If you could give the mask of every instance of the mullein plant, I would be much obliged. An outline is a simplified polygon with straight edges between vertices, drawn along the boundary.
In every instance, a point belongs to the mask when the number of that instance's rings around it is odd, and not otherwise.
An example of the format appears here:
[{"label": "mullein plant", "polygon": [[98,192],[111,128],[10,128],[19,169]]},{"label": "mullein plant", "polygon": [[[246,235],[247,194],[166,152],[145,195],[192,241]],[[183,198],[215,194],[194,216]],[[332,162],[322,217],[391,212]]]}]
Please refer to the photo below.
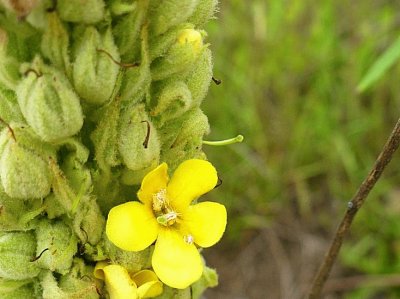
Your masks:
[{"label": "mullein plant", "polygon": [[211,190],[219,183],[217,173],[202,151],[203,138],[209,131],[208,120],[200,108],[212,78],[212,59],[210,50],[205,42],[206,34],[202,27],[215,13],[218,0],[0,0],[0,164],[0,298],[113,298],[199,298],[204,290],[217,284],[217,272],[206,266],[200,249],[212,246],[221,238],[226,226],[226,211],[223,205],[211,202],[197,202],[197,198]]}]

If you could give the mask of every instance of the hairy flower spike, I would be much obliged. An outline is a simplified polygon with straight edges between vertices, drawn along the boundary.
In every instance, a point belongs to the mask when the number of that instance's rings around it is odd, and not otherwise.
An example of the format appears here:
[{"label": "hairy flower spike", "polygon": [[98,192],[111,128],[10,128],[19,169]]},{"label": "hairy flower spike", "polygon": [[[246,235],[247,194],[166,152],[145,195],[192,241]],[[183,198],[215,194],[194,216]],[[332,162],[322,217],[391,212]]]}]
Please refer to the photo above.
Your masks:
[{"label": "hairy flower spike", "polygon": [[[0,0],[0,298],[66,298],[111,299],[156,297],[160,299],[199,299],[205,288],[216,285],[216,274],[207,268],[198,248],[211,246],[221,238],[226,224],[226,210],[222,205],[210,202],[192,203],[199,196],[214,188],[218,180],[214,167],[208,162],[202,149],[204,136],[209,132],[208,120],[200,107],[212,79],[212,54],[205,41],[206,35],[203,26],[214,14],[218,0]],[[139,188],[139,202],[132,200],[132,193]],[[167,162],[174,175],[169,181]],[[100,261],[94,270],[93,261]]]}]

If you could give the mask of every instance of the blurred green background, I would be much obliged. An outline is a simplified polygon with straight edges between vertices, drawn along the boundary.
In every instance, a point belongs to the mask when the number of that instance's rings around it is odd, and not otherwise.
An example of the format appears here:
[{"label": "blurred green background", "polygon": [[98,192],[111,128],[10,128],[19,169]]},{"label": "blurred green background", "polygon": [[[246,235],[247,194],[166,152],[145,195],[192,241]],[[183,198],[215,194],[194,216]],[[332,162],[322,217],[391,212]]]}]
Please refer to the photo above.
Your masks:
[{"label": "blurred green background", "polygon": [[[226,234],[221,244],[209,253],[211,266],[216,266],[220,273],[220,287],[208,294],[209,298],[300,298],[309,285],[349,201],[369,171],[400,115],[400,63],[396,63],[376,82],[363,92],[357,92],[357,86],[373,64],[398,39],[400,32],[400,2],[372,0],[358,1],[330,0],[313,1],[279,0],[228,1],[222,0],[217,18],[207,26],[208,40],[214,55],[214,77],[223,80],[221,85],[212,84],[206,101],[203,106],[211,125],[210,140],[225,139],[242,133],[245,137],[244,143],[221,147],[204,146],[209,159],[215,164],[223,181],[223,185],[209,194],[209,198],[223,202],[229,210],[229,222]],[[346,241],[332,279],[339,279],[339,286],[335,286],[333,280],[325,298],[400,298],[400,220],[400,151],[395,157],[370,195],[355,221],[351,235]],[[245,269],[239,263],[250,258],[265,263],[261,270],[253,269],[250,279]],[[234,259],[238,264],[218,263],[225,258]],[[307,253],[311,256],[299,262]]]}]

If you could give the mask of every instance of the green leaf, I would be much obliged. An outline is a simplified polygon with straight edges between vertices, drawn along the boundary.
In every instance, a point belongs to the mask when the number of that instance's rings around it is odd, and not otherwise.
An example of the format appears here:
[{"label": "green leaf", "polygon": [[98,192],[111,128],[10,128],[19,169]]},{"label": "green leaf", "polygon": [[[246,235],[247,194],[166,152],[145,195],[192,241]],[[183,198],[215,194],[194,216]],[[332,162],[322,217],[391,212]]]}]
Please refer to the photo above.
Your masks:
[{"label": "green leaf", "polygon": [[362,79],[360,83],[358,84],[357,89],[358,92],[362,92],[371,86],[384,75],[387,70],[399,59],[400,55],[400,37],[398,37],[392,45],[381,55],[369,69],[366,74]]}]

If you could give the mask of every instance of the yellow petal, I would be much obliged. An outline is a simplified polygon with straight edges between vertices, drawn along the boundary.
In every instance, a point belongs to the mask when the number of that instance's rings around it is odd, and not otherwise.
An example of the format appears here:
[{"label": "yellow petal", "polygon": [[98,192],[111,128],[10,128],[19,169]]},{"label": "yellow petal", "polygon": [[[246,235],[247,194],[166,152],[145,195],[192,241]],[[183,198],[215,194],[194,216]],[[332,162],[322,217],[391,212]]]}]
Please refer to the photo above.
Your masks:
[{"label": "yellow petal", "polygon": [[137,287],[135,283],[131,278],[127,270],[123,267],[119,265],[109,265],[103,268],[105,279],[106,288],[108,292],[111,299],[134,299],[138,298]]},{"label": "yellow petal", "polygon": [[163,293],[163,284],[159,281],[150,281],[152,282],[148,282],[142,285],[138,288],[138,294],[139,298],[148,298],[155,297]]},{"label": "yellow petal", "polygon": [[202,247],[210,247],[220,240],[225,230],[227,222],[227,214],[225,206],[221,204],[213,202],[203,202],[191,206],[184,212],[182,216],[184,227],[192,236],[195,243]]},{"label": "yellow petal", "polygon": [[216,185],[218,181],[218,178],[216,170],[210,162],[203,160],[193,159],[191,160],[187,160],[180,164],[176,170],[167,188],[167,193],[171,203],[176,210],[182,211],[195,199],[213,189]]},{"label": "yellow petal", "polygon": [[139,251],[143,250],[152,244],[156,240],[158,232],[158,224],[150,207],[144,205],[138,202],[129,202],[116,206],[110,210],[106,225],[106,232],[108,239],[118,247],[124,250],[131,251]]},{"label": "yellow petal", "polygon": [[138,287],[138,292],[139,298],[146,298],[155,297],[161,294],[163,290],[163,285],[159,280],[157,276],[153,271],[149,270],[141,270],[133,275],[132,278]]},{"label": "yellow petal", "polygon": [[132,278],[138,286],[140,286],[146,283],[153,281],[158,281],[158,277],[157,276],[153,271],[149,270],[142,270],[140,271],[135,273],[132,277]]},{"label": "yellow petal", "polygon": [[153,194],[155,194],[161,190],[166,188],[169,179],[167,171],[168,171],[168,167],[166,163],[161,163],[158,167],[151,171],[144,177],[142,182],[141,187],[137,194],[139,199],[143,203],[151,205],[153,198]]},{"label": "yellow petal", "polygon": [[194,244],[190,244],[184,241],[184,237],[177,231],[170,229],[160,229],[160,231],[152,258],[152,265],[155,272],[162,282],[174,288],[183,289],[187,287],[201,277],[203,269],[203,265],[200,254]]},{"label": "yellow petal", "polygon": [[94,270],[94,277],[101,280],[105,280],[104,271],[103,272],[104,267],[108,266],[110,264],[104,261],[100,261],[102,262],[97,262],[97,263]]}]

